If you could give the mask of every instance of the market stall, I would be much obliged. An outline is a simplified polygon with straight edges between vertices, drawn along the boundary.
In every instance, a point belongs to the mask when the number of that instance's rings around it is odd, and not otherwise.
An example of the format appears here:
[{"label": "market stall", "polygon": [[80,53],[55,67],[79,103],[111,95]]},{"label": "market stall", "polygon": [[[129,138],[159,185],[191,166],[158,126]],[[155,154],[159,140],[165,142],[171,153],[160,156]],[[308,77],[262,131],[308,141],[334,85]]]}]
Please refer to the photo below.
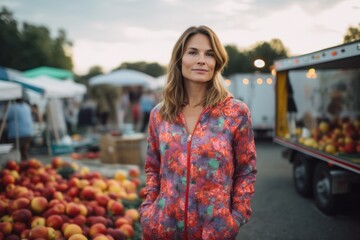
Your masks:
[{"label": "market stall", "polygon": [[26,94],[27,99],[30,103],[38,105],[41,112],[44,113],[46,120],[44,127],[46,131],[46,137],[48,152],[52,155],[57,155],[72,152],[73,150],[73,144],[66,127],[63,101],[64,99],[77,98],[81,102],[82,97],[86,92],[86,88],[84,85],[76,83],[70,80],[61,80],[46,76],[41,76],[33,78],[27,78],[22,76],[21,72],[15,70],[2,68],[1,75],[7,81],[16,83],[23,87]]},{"label": "market stall", "polygon": [[300,195],[308,197],[313,196],[317,207],[325,213],[333,214],[342,203],[340,199],[359,193],[357,187],[360,183],[360,99],[359,95],[360,89],[360,40],[351,43],[340,45],[303,55],[280,60],[275,62],[276,75],[275,114],[276,121],[274,141],[286,147],[289,152],[289,159],[293,164],[293,177],[295,189]]}]

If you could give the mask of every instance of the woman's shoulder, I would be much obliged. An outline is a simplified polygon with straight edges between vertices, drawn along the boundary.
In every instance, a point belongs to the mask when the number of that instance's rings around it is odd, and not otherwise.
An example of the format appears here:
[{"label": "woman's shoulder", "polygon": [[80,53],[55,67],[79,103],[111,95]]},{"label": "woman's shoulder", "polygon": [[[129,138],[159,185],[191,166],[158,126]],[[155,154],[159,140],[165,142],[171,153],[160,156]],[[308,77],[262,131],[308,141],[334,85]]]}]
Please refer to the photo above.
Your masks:
[{"label": "woman's shoulder", "polygon": [[239,99],[233,98],[235,97],[229,96],[231,97],[227,97],[224,102],[225,106],[223,107],[231,109],[233,113],[234,112],[238,113],[241,115],[246,114],[250,111],[246,103]]},{"label": "woman's shoulder", "polygon": [[160,109],[162,105],[161,101],[160,103],[157,104],[153,107],[152,112],[157,113],[159,113]]}]

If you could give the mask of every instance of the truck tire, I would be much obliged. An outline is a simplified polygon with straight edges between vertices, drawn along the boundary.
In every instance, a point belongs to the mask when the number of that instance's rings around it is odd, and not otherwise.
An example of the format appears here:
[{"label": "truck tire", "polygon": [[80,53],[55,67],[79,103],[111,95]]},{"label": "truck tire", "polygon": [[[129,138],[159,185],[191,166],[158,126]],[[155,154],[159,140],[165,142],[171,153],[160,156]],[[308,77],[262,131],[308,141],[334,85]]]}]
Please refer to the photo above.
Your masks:
[{"label": "truck tire", "polygon": [[318,163],[315,168],[314,172],[313,185],[313,193],[316,205],[320,210],[326,214],[330,215],[334,213],[336,209],[335,210],[337,199],[336,195],[332,195],[332,180],[329,167],[324,163]]},{"label": "truck tire", "polygon": [[293,165],[293,178],[294,186],[298,194],[304,197],[311,197],[312,193],[312,183],[313,165],[311,161],[312,160],[308,158],[304,155],[298,152],[294,152],[292,157]]}]

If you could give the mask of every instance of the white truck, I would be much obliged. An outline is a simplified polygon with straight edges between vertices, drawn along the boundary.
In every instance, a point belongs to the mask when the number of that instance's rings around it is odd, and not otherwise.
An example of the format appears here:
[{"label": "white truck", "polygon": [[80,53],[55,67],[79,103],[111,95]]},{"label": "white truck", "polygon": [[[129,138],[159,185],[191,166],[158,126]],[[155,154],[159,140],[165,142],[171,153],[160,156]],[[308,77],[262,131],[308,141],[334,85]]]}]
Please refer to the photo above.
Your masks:
[{"label": "white truck", "polygon": [[230,77],[230,85],[227,86],[229,90],[234,96],[235,98],[240,99],[246,103],[251,111],[253,128],[255,136],[257,139],[265,137],[266,138],[271,138],[273,133],[274,125],[275,91],[275,79],[273,75],[264,73],[243,73],[241,74],[235,74]]},{"label": "white truck", "polygon": [[328,214],[335,213],[339,208],[342,199],[351,194],[359,197],[360,181],[360,40],[350,43],[341,45],[299,56],[278,60],[274,62],[276,73],[275,102],[275,121],[274,142],[286,147],[290,161],[293,165],[293,180],[296,191],[302,196],[313,197],[318,208]]}]

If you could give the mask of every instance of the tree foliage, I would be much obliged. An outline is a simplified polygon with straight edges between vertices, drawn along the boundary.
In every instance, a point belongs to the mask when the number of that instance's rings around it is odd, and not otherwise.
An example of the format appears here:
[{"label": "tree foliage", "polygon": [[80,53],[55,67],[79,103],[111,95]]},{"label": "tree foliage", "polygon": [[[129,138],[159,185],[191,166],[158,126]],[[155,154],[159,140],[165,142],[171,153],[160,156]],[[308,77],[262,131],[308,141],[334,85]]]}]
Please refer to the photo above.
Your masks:
[{"label": "tree foliage", "polygon": [[142,72],[154,77],[158,77],[166,73],[166,68],[163,66],[157,63],[149,63],[142,61],[139,62],[132,62],[134,63],[126,62],[122,63],[120,66],[113,70],[113,71],[121,69],[130,69]]},{"label": "tree foliage", "polygon": [[103,69],[99,66],[92,66],[89,70],[87,74],[83,75],[75,75],[75,79],[74,80],[79,83],[83,84],[88,85],[88,80],[93,77],[99,75],[103,74],[104,73]]},{"label": "tree foliage", "polygon": [[347,30],[345,35],[343,39],[344,44],[345,43],[348,43],[353,41],[360,40],[360,22],[357,27],[350,26]]},{"label": "tree foliage", "polygon": [[46,27],[33,25],[29,23],[24,22],[20,29],[18,22],[14,17],[12,12],[5,8],[0,11],[0,65],[3,66],[20,70],[26,70],[42,66],[46,66],[65,69],[72,70],[73,66],[71,55],[66,50],[71,47],[71,42],[67,38],[64,30],[60,30],[56,38],[52,40],[50,32]]},{"label": "tree foliage", "polygon": [[[269,42],[259,42],[247,50],[239,51],[236,46],[230,45],[224,46],[229,56],[229,60],[228,64],[225,69],[223,75],[228,76],[237,73],[248,73],[257,71],[264,72],[270,72],[273,64],[274,60],[288,56],[288,51],[283,44],[280,39],[273,39]],[[257,59],[261,59],[265,61],[265,65],[262,69],[257,69],[254,65],[254,61]]]}]

